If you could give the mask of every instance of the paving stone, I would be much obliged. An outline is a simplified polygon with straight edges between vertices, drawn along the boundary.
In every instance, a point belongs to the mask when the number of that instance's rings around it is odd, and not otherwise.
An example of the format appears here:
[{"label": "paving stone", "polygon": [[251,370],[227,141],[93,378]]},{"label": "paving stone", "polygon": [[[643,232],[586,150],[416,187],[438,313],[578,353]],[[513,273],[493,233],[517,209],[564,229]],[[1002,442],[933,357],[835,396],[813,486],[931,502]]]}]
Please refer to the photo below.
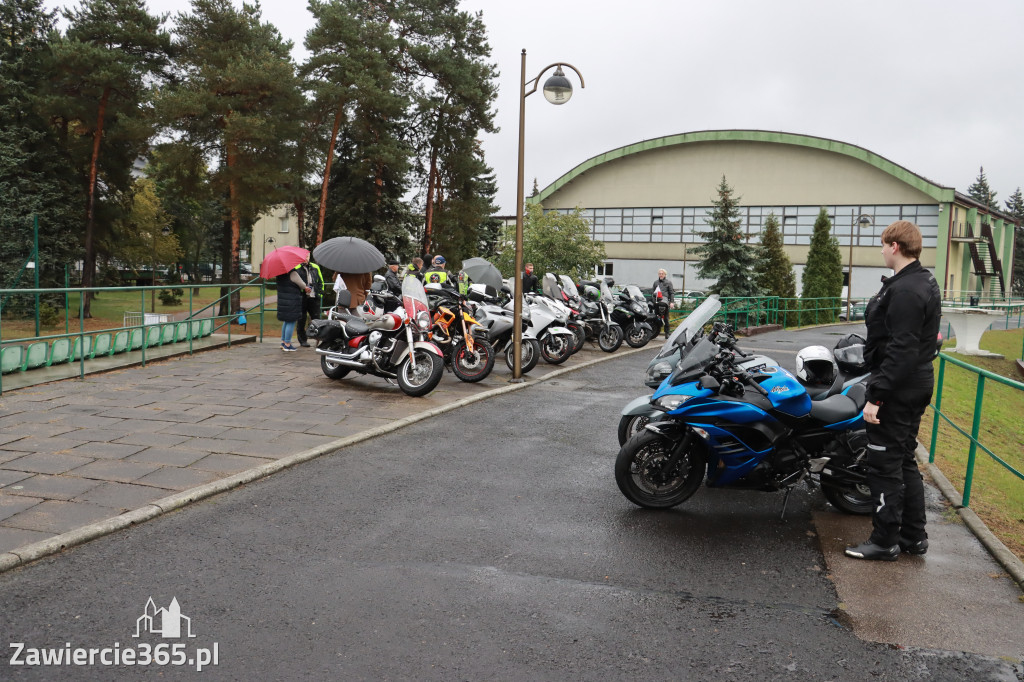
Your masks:
[{"label": "paving stone", "polygon": [[90,442],[76,448],[71,452],[75,455],[106,459],[122,459],[145,449],[145,446],[110,443],[104,443]]},{"label": "paving stone", "polygon": [[25,434],[4,433],[0,433],[0,446],[20,439],[25,437]]},{"label": "paving stone", "polygon": [[50,423],[33,423],[27,422],[0,429],[0,433],[20,438],[25,437],[30,435],[42,438],[57,436],[76,430],[76,427],[66,424],[58,422]]},{"label": "paving stone", "polygon": [[25,472],[0,469],[0,488],[4,487],[31,477],[36,474]]},{"label": "paving stone", "polygon": [[117,515],[112,508],[87,503],[64,501],[46,500],[31,508],[5,520],[4,525],[8,527],[58,534],[82,527],[91,523],[109,518]]},{"label": "paving stone", "polygon": [[214,472],[168,466],[138,479],[137,483],[155,486],[180,491],[189,489],[222,478],[220,474]]},{"label": "paving stone", "polygon": [[103,443],[115,441],[131,434],[132,431],[124,420],[118,420],[118,426],[109,428],[82,428],[66,435],[66,437],[71,437],[88,442],[96,442]]},{"label": "paving stone", "polygon": [[241,472],[274,460],[270,458],[249,457],[230,454],[211,454],[192,465],[191,469],[213,472],[226,475]]},{"label": "paving stone", "polygon": [[54,537],[55,533],[37,531],[15,528],[0,527],[0,552],[9,552],[34,543]]},{"label": "paving stone", "polygon": [[0,522],[14,515],[22,512],[42,502],[39,498],[17,496],[5,494],[0,490]]},{"label": "paving stone", "polygon": [[68,473],[74,476],[90,479],[128,483],[159,469],[161,465],[153,463],[121,460],[98,460],[72,470]]},{"label": "paving stone", "polygon": [[102,417],[91,415],[69,415],[71,416],[62,417],[60,423],[66,425],[72,426],[79,429],[93,429],[97,430],[101,429],[118,428],[124,429],[128,426],[128,422],[124,418]]},{"label": "paving stone", "polygon": [[72,439],[58,437],[46,438],[42,438],[34,436],[28,436],[19,440],[8,443],[4,445],[4,449],[28,452],[45,453],[68,452],[86,442]]},{"label": "paving stone", "polygon": [[127,435],[115,441],[118,443],[151,447],[171,447],[179,444],[189,439],[188,436],[174,434],[158,433],[140,432]]},{"label": "paving stone", "polygon": [[32,453],[0,464],[0,469],[45,474],[60,474],[70,470],[88,464],[93,458],[73,456],[65,454],[47,453]]},{"label": "paving stone", "polygon": [[4,487],[2,490],[4,494],[16,495],[55,500],[69,500],[98,485],[99,481],[68,476],[54,476],[39,474]]},{"label": "paving stone", "polygon": [[347,418],[335,424],[326,423],[307,429],[306,433],[331,437],[332,440],[347,437],[366,429],[365,425],[350,421]]},{"label": "paving stone", "polygon": [[140,452],[125,458],[124,462],[136,462],[157,464],[162,466],[181,467],[186,467],[212,453],[205,451],[200,451],[180,449],[160,448],[148,448]]},{"label": "paving stone", "polygon": [[137,509],[151,502],[173,494],[172,489],[118,482],[105,482],[91,489],[72,501],[94,504],[114,509],[121,513]]},{"label": "paving stone", "polygon": [[275,439],[272,444],[278,446],[279,450],[287,454],[290,454],[322,446],[337,440],[335,437],[329,436],[306,433],[292,433],[282,435]]},{"label": "paving stone", "polygon": [[230,427],[225,425],[173,424],[161,429],[160,433],[165,433],[195,437],[214,437],[222,433]]}]

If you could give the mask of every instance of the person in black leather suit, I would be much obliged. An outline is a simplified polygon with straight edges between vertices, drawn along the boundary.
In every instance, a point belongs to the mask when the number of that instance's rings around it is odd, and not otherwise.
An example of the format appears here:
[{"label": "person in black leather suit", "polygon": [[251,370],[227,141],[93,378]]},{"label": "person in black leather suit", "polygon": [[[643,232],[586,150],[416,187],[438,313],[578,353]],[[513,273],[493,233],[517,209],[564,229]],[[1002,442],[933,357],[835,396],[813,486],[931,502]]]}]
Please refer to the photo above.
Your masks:
[{"label": "person in black leather suit", "polygon": [[928,547],[923,484],[915,456],[920,421],[931,399],[934,384],[933,367],[941,310],[941,295],[935,277],[923,268],[919,260],[922,244],[920,230],[911,222],[900,220],[889,225],[882,234],[882,253],[885,265],[895,271],[891,277],[883,277],[881,290],[869,301],[866,311],[867,337],[865,356],[871,375],[868,381],[866,405],[863,412],[869,444],[867,455],[867,481],[875,506],[872,518],[873,531],[866,543],[845,549],[846,555],[858,559],[895,561],[901,551],[917,555],[924,555]]}]

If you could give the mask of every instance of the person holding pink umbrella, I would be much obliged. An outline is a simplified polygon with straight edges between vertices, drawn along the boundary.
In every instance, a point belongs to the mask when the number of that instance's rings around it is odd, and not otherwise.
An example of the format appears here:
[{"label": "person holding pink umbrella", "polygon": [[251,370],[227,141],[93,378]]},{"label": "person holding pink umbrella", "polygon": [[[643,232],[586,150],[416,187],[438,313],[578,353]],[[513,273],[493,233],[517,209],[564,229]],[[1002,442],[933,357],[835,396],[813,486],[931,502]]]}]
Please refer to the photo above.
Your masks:
[{"label": "person holding pink umbrella", "polygon": [[301,277],[294,266],[308,262],[310,257],[309,251],[296,247],[287,246],[276,249],[261,263],[261,277],[268,279],[274,276],[277,286],[277,319],[282,322],[281,349],[286,352],[298,351],[290,342],[297,323],[302,317],[305,306],[304,297],[315,297],[316,293]]}]

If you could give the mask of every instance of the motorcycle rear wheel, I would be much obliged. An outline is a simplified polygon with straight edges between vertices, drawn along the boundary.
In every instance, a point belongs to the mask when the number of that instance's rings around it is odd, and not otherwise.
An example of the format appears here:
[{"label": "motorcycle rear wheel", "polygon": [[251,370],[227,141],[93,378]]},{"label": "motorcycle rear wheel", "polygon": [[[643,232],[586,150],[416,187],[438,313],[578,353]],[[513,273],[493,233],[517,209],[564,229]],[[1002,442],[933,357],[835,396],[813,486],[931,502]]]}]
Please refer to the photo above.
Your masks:
[{"label": "motorcycle rear wheel", "polygon": [[826,499],[836,508],[846,513],[854,515],[868,515],[872,514],[874,507],[871,496],[866,484],[861,484],[839,487],[822,484],[822,491]]},{"label": "motorcycle rear wheel", "polygon": [[474,350],[470,353],[464,340],[460,340],[453,348],[451,366],[456,377],[465,382],[471,383],[480,381],[490,374],[494,366],[495,356],[493,348],[489,342],[479,339],[474,339]]},{"label": "motorcycle rear wheel", "polygon": [[651,339],[653,335],[652,330],[644,329],[639,327],[633,326],[627,334],[625,340],[628,345],[633,348],[640,348],[645,346]]},{"label": "motorcycle rear wheel", "polygon": [[706,470],[706,458],[702,441],[692,438],[688,451],[683,453],[674,471],[664,473],[662,469],[670,458],[674,445],[673,441],[663,435],[648,430],[627,441],[620,451],[615,462],[615,477],[619,488],[625,497],[638,506],[651,509],[667,509],[681,504],[696,492],[704,478]]},{"label": "motorcycle rear wheel", "polygon": [[630,438],[643,431],[645,426],[650,421],[650,417],[646,415],[625,415],[620,418],[618,429],[618,438],[620,447],[626,443]]},{"label": "motorcycle rear wheel", "polygon": [[599,331],[598,336],[598,343],[602,351],[609,352],[613,352],[621,346],[623,339],[623,332],[621,326],[608,326]]},{"label": "motorcycle rear wheel", "polygon": [[572,353],[573,345],[574,341],[564,336],[552,334],[548,334],[544,339],[540,340],[541,354],[545,361],[551,364],[560,364],[566,361]]},{"label": "motorcycle rear wheel", "polygon": [[[540,357],[540,343],[535,339],[527,339],[523,338],[521,343],[520,370],[522,374],[526,374],[538,364]],[[507,367],[511,372],[514,368],[514,343],[510,341],[506,349],[505,356],[505,360]]]},{"label": "motorcycle rear wheel", "polygon": [[337,363],[333,362],[325,355],[321,355],[321,368],[325,376],[333,380],[341,379],[350,373],[351,369]]},{"label": "motorcycle rear wheel", "polygon": [[416,363],[415,369],[407,355],[399,366],[397,373],[397,381],[400,388],[405,394],[414,397],[419,397],[427,394],[433,390],[439,383],[444,370],[444,360],[439,356],[422,348],[418,348],[413,351]]},{"label": "motorcycle rear wheel", "polygon": [[572,353],[575,354],[581,350],[586,340],[586,330],[584,326],[577,322],[571,322],[566,325],[574,334],[575,340]]}]

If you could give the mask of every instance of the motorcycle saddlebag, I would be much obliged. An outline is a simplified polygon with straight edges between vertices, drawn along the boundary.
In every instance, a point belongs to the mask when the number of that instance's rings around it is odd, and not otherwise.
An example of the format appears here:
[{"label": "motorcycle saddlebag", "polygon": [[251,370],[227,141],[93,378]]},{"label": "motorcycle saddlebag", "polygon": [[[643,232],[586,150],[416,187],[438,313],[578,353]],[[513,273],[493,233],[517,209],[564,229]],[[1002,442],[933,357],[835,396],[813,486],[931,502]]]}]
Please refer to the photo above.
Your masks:
[{"label": "motorcycle saddlebag", "polygon": [[317,319],[311,321],[307,328],[307,336],[310,338],[315,338],[322,342],[329,342],[342,335],[341,321],[337,320],[323,319]]}]

